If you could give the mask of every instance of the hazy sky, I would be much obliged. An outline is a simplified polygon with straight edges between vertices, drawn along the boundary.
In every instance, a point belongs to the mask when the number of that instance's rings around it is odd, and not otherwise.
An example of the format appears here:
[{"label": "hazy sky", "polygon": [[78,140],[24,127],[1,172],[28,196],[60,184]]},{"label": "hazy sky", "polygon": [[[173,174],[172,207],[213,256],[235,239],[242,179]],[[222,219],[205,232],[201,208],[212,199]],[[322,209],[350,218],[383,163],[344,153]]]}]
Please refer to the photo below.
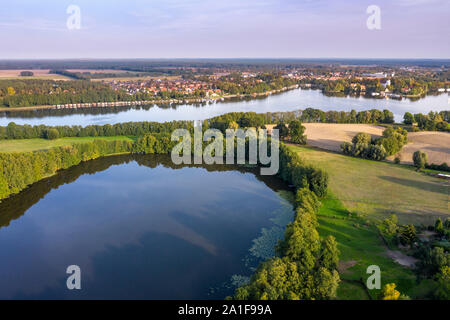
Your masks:
[{"label": "hazy sky", "polygon": [[[147,58],[202,57],[221,58],[240,57],[381,58],[450,58],[450,0],[347,0],[128,0],[20,0],[8,1],[2,0],[0,8],[0,59],[9,58]],[[365,12],[369,5],[378,5],[381,10],[381,30],[369,30],[365,24],[369,15]],[[66,23],[70,15],[65,12],[70,5],[78,5],[81,11],[81,29],[69,30]]]}]

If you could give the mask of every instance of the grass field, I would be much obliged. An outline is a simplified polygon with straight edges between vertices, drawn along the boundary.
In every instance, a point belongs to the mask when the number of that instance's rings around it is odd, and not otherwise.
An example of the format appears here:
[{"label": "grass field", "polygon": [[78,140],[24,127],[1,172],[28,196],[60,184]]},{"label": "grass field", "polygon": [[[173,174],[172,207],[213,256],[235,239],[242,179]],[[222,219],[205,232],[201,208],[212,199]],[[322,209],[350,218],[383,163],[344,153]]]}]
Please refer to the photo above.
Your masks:
[{"label": "grass field", "polygon": [[340,271],[341,283],[338,290],[338,299],[367,299],[372,298],[376,299],[380,291],[375,289],[369,290],[364,288],[367,278],[371,275],[366,273],[367,268],[371,265],[376,265],[380,267],[381,273],[381,285],[383,286],[388,283],[396,283],[397,288],[400,292],[408,295],[412,298],[419,298],[424,296],[430,289],[427,281],[416,283],[416,277],[411,269],[405,268],[386,255],[386,248],[383,243],[374,224],[370,223],[363,219],[349,215],[349,211],[344,207],[340,201],[334,199],[331,195],[329,198],[322,201],[323,204],[318,215],[319,227],[319,231],[322,236],[332,235],[336,238],[340,252]]},{"label": "grass field", "polygon": [[81,137],[63,138],[54,140],[40,139],[29,139],[7,140],[0,140],[0,152],[26,152],[47,149],[54,147],[86,142],[98,139],[109,140],[126,140],[133,141],[133,137],[117,136],[111,137]]},{"label": "grass field", "polygon": [[330,174],[329,193],[322,201],[322,206],[318,215],[319,229],[321,236],[333,235],[336,239],[341,253],[339,270],[341,281],[338,291],[338,299],[376,299],[380,290],[367,290],[365,284],[369,276],[366,272],[368,266],[375,265],[380,266],[382,286],[388,283],[395,283],[400,292],[416,299],[425,297],[433,288],[430,281],[424,280],[418,283],[412,270],[401,265],[388,256],[388,250],[381,238],[376,227],[376,220],[394,212],[402,223],[425,224],[434,224],[436,216],[448,216],[449,183],[418,172],[409,166],[354,158],[312,147],[290,145],[292,149],[298,152],[304,160],[326,170]]},{"label": "grass field", "polygon": [[294,150],[298,151],[307,162],[313,163],[327,171],[331,177],[329,185],[331,193],[342,202],[345,207],[352,211],[369,218],[383,218],[391,214],[397,214],[401,223],[426,224],[434,224],[437,217],[450,217],[449,200],[450,185],[448,181],[435,178],[423,173],[416,172],[412,166],[398,165],[391,163],[355,158],[311,147],[291,146]]}]

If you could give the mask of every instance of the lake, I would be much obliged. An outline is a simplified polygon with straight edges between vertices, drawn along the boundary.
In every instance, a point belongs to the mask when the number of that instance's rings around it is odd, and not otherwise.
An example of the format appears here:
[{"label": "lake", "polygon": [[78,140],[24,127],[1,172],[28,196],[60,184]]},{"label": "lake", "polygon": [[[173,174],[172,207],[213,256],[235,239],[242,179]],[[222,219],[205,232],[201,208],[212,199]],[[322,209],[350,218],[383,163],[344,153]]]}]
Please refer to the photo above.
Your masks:
[{"label": "lake", "polygon": [[52,125],[72,125],[111,124],[134,121],[150,121],[163,122],[175,120],[202,120],[230,112],[256,112],[261,113],[304,109],[309,107],[324,110],[349,111],[353,109],[358,111],[372,109],[387,109],[393,112],[397,122],[403,121],[404,112],[419,113],[427,113],[431,111],[449,110],[449,97],[448,93],[437,95],[429,95],[424,98],[414,101],[407,99],[398,100],[394,99],[375,99],[360,97],[328,97],[318,90],[308,90],[296,89],[267,97],[255,99],[219,102],[209,104],[191,105],[166,105],[159,106],[155,105],[126,107],[59,110],[44,110],[9,112],[0,112],[0,125],[5,126],[10,122],[35,125],[41,124]]},{"label": "lake", "polygon": [[[234,292],[235,287],[249,276],[260,261],[273,256],[275,242],[282,237],[285,225],[293,219],[292,190],[276,176],[259,176],[259,168],[229,165],[211,166],[175,166],[168,155],[125,155],[104,158],[85,162],[32,185],[19,194],[0,203],[0,299],[221,299]],[[78,265],[81,269],[81,290],[68,290],[66,268],[70,265]]]}]

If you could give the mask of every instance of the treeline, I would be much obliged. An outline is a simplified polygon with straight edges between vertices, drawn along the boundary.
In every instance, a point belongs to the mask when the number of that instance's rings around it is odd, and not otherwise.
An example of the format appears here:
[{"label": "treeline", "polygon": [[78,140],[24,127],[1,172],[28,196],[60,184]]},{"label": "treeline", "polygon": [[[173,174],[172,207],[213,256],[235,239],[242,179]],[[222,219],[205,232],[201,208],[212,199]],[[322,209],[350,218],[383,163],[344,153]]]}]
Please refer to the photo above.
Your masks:
[{"label": "treeline", "polygon": [[68,137],[91,137],[114,136],[139,136],[151,133],[163,133],[161,132],[172,133],[175,129],[184,128],[190,130],[194,127],[192,121],[173,121],[168,123],[148,122],[136,122],[120,123],[112,125],[108,124],[104,125],[90,125],[85,127],[79,126],[53,126],[39,125],[35,126],[27,125],[18,125],[12,122],[5,127],[0,127],[0,140],[13,139],[49,138],[49,133],[53,131],[57,131],[57,138]]},{"label": "treeline", "polygon": [[265,73],[257,76],[253,78],[245,78],[236,73],[229,76],[223,77],[215,84],[216,89],[220,89],[226,93],[234,95],[248,95],[256,93],[262,93],[274,90],[278,90],[295,85],[297,81],[287,78],[282,77],[279,75],[271,73]]},{"label": "treeline", "polygon": [[66,70],[50,70],[49,73],[62,75],[79,80],[83,80],[98,79],[106,78],[127,77],[140,77],[147,76],[150,75],[146,73],[126,72],[115,72],[117,73],[111,72],[88,72],[90,71],[82,72],[73,72]]},{"label": "treeline", "polygon": [[[166,127],[166,131],[156,132],[139,136],[135,142],[119,140],[115,141],[104,140],[100,139],[89,142],[54,148],[34,152],[12,153],[0,153],[0,199],[5,198],[12,194],[18,193],[29,185],[40,180],[45,177],[53,175],[60,169],[65,169],[78,164],[82,161],[85,161],[113,154],[122,153],[145,154],[169,154],[178,141],[171,141],[171,132]],[[305,174],[311,181],[311,189],[319,191],[326,178],[324,174],[321,175],[314,172],[313,168],[308,167],[304,167],[301,174]],[[244,141],[246,160],[248,160],[249,152],[249,138]],[[202,151],[211,143],[207,141],[203,141],[202,146]],[[194,143],[194,138],[191,141],[191,153],[195,152]],[[238,140],[234,140],[234,147],[237,148],[238,144]],[[223,139],[223,147],[225,148],[227,139]],[[234,152],[237,159],[238,153]],[[271,143],[270,137],[267,142]]]},{"label": "treeline", "polygon": [[[204,128],[216,128],[224,132],[227,128],[231,129],[253,127],[262,127],[268,124],[273,124],[288,123],[294,120],[299,120],[302,122],[330,122],[335,123],[335,117],[330,115],[340,114],[339,119],[337,123],[377,123],[374,119],[382,119],[377,116],[384,114],[392,114],[387,110],[382,111],[376,110],[362,111],[357,113],[353,110],[350,112],[339,112],[332,111],[326,112],[316,109],[309,109],[302,111],[269,113],[241,112],[229,113],[205,120],[203,123]],[[90,125],[85,127],[77,126],[55,126],[53,127],[42,125],[33,126],[29,125],[18,125],[12,122],[5,127],[0,127],[0,140],[5,139],[14,139],[47,138],[48,129],[56,129],[58,132],[58,137],[87,137],[128,135],[137,136],[149,133],[162,132],[171,132],[178,128],[192,129],[194,124],[190,121],[173,121],[165,123],[147,122],[133,122],[110,125]],[[321,114],[331,116],[321,117]]]},{"label": "treeline", "polygon": [[[446,82],[435,78],[415,77],[393,77],[391,78],[357,78],[330,80],[324,79],[303,79],[300,83],[307,84],[305,83],[311,84],[312,88],[320,89],[327,94],[365,94],[370,96],[373,93],[379,93],[387,89],[391,92],[397,94],[402,94],[418,96],[428,93],[438,92],[438,89],[445,88],[447,87]],[[381,79],[386,80],[390,79],[390,84],[382,85],[380,81]]]},{"label": "treeline", "polygon": [[407,142],[407,130],[400,128],[393,128],[391,127],[384,130],[382,137],[373,139],[371,135],[367,133],[359,133],[352,138],[352,143],[346,142],[342,143],[340,147],[343,153],[351,156],[375,160],[382,160],[391,155],[398,153]]},{"label": "treeline", "polygon": [[97,102],[124,101],[134,101],[135,99],[124,91],[115,91],[110,86],[97,82],[93,82],[85,80],[75,81],[62,81],[40,80],[28,79],[26,80],[0,80],[0,107],[20,107],[42,105],[52,105]]},{"label": "treeline", "polygon": [[306,166],[297,154],[282,144],[280,151],[280,169],[282,178],[297,187],[295,202],[295,208],[296,212],[294,220],[286,228],[284,238],[276,247],[277,256],[261,263],[255,273],[251,278],[249,283],[237,289],[232,299],[245,300],[295,300],[304,299],[311,300],[335,298],[340,279],[337,270],[339,259],[339,252],[335,238],[331,236],[321,239],[317,230],[318,224],[316,216],[321,204],[318,198],[326,193],[328,177],[323,171]]},{"label": "treeline", "polygon": [[353,123],[374,124],[381,123],[388,124],[394,122],[394,116],[392,112],[388,110],[380,110],[374,109],[363,111],[350,110],[350,112],[340,111],[323,111],[319,109],[307,108],[308,109],[288,112],[270,112],[266,113],[244,112],[239,112],[229,113],[209,119],[206,122],[211,125],[221,129],[233,128],[236,122],[240,127],[260,127],[267,124],[281,123],[287,123],[293,120],[299,120],[303,122],[332,123]]},{"label": "treeline", "polygon": [[436,112],[431,111],[425,115],[421,113],[413,114],[406,112],[404,115],[403,122],[408,125],[417,124],[417,128],[421,130],[432,131],[443,131],[450,132],[450,110],[444,110],[446,111]]}]

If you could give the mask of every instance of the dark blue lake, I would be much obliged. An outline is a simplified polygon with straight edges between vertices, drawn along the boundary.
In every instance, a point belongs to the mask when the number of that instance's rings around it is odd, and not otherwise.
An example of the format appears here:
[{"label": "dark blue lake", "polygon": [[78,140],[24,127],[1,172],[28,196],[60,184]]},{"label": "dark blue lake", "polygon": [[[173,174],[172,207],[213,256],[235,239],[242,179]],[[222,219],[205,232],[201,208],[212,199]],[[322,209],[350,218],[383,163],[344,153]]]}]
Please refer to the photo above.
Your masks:
[{"label": "dark blue lake", "polygon": [[[173,165],[169,156],[144,156],[116,156],[86,162],[32,185],[21,193],[0,203],[0,298],[61,299],[222,299],[233,292],[235,287],[249,276],[258,262],[273,255],[273,246],[282,235],[284,226],[292,219],[291,190],[277,177],[260,176],[258,168],[231,166],[185,167]],[[70,265],[78,265],[81,269],[81,290],[68,290],[66,268]]]}]

